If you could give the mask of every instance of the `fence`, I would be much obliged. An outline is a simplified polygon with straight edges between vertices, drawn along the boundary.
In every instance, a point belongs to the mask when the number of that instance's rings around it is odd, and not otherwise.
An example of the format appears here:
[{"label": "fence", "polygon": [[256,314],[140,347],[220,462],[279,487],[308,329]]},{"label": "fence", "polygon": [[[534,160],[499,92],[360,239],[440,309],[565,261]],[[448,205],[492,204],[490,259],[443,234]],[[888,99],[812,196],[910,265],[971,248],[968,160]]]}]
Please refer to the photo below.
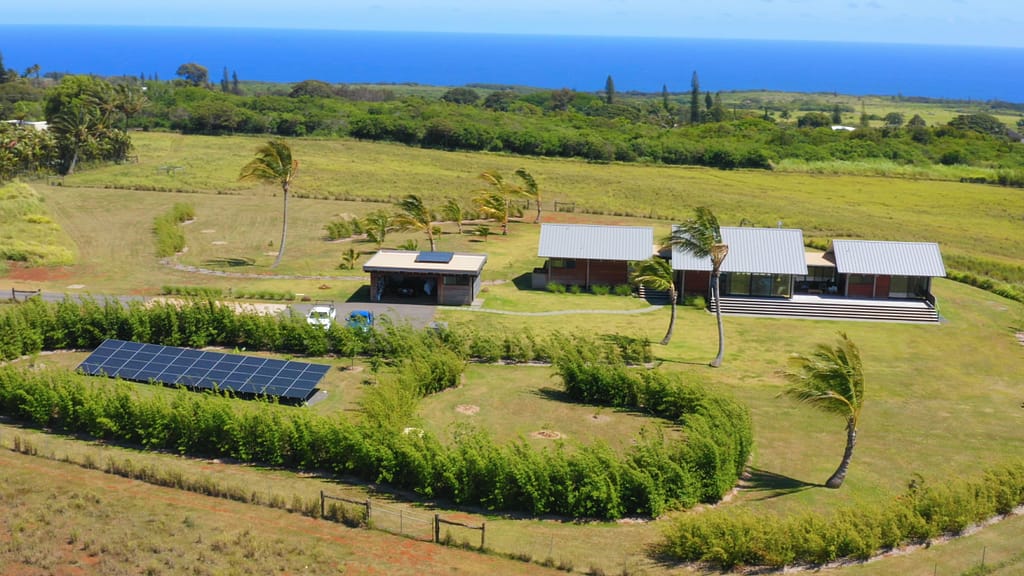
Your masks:
[{"label": "fence", "polygon": [[[369,499],[359,500],[329,495],[320,490],[320,515],[324,518],[331,516],[349,525],[361,524],[371,528],[429,542],[442,543],[441,525],[458,527],[480,532],[480,550],[484,549],[485,543],[486,523],[482,522],[478,525],[443,518],[438,514],[434,514],[433,518],[410,513],[401,507],[373,502]],[[346,505],[360,508],[363,522],[348,522],[351,518],[344,510],[328,509],[327,501],[340,502],[342,506]],[[452,535],[448,534],[444,540],[450,540]]]},{"label": "fence", "polygon": [[11,300],[14,302],[18,302],[20,297],[22,302],[32,297],[41,295],[41,290],[34,290],[30,291],[26,290],[17,290],[13,288],[11,290]]}]

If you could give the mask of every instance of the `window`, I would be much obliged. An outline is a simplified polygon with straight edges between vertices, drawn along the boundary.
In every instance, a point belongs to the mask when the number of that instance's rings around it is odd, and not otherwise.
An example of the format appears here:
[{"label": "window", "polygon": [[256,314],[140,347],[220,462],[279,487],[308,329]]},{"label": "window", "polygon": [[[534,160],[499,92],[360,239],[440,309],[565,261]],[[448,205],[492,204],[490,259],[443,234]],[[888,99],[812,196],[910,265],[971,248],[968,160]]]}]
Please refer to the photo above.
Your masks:
[{"label": "window", "polygon": [[469,286],[471,283],[471,276],[444,276],[443,279],[444,285],[449,286]]},{"label": "window", "polygon": [[551,258],[550,263],[552,269],[574,269],[576,266],[576,261],[573,259]]}]

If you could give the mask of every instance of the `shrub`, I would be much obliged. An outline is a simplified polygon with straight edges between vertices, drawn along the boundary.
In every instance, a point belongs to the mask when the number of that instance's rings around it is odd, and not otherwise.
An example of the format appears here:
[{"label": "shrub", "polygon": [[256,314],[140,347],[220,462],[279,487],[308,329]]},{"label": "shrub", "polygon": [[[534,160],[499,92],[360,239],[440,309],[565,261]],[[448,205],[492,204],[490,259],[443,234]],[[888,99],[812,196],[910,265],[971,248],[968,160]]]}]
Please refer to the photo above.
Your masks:
[{"label": "shrub", "polygon": [[599,285],[591,285],[591,292],[595,295],[603,296],[608,295],[611,291],[611,286],[606,285],[597,284]]},{"label": "shrub", "polygon": [[566,291],[566,286],[555,282],[549,282],[546,286],[546,291],[557,294],[564,294]]},{"label": "shrub", "polygon": [[707,308],[707,303],[704,297],[699,295],[697,296],[690,296],[685,299],[685,304],[699,310],[703,310]]},{"label": "shrub", "polygon": [[613,287],[613,293],[618,296],[631,296],[633,293],[633,289],[631,285],[627,284],[620,284]]},{"label": "shrub", "polygon": [[573,284],[575,285],[570,285],[568,288],[568,292],[571,294],[581,294],[583,290],[583,288],[579,285],[577,285]]}]

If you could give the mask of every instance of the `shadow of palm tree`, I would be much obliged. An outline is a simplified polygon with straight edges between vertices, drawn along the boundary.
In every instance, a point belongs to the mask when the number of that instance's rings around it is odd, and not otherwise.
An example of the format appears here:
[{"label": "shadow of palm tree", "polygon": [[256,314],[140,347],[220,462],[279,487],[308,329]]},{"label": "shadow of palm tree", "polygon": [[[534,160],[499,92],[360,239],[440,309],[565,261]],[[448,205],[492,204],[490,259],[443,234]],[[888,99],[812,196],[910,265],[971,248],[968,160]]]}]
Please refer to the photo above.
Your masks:
[{"label": "shadow of palm tree", "polygon": [[795,493],[811,488],[823,487],[824,485],[816,483],[810,483],[776,473],[753,467],[748,467],[740,484],[741,490],[748,492],[764,492],[765,495],[755,500],[764,500]]}]

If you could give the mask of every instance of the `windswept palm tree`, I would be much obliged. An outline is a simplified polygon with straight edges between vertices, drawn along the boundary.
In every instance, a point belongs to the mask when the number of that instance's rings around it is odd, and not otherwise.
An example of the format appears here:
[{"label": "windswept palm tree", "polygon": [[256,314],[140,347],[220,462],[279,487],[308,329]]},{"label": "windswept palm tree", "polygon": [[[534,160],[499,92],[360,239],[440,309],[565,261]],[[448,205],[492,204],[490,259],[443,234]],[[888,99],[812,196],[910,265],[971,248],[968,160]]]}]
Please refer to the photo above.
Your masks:
[{"label": "windswept palm tree", "polygon": [[637,263],[632,276],[633,281],[651,289],[661,291],[668,291],[671,303],[671,313],[669,327],[660,344],[667,345],[670,341],[673,334],[676,317],[677,295],[671,262],[657,255],[647,260]]},{"label": "windswept palm tree", "polygon": [[370,213],[363,219],[363,227],[367,236],[367,239],[375,243],[379,250],[385,241],[387,234],[393,230],[393,216],[381,210]]},{"label": "windswept palm tree", "polygon": [[416,230],[425,232],[429,242],[431,251],[436,250],[435,233],[439,231],[433,224],[433,213],[420,197],[414,194],[408,194],[397,203],[401,212],[393,217],[394,224],[401,230]]},{"label": "windswept palm tree", "polygon": [[279,184],[283,192],[283,219],[281,239],[278,253],[271,267],[276,267],[280,262],[284,254],[287,234],[288,204],[290,188],[297,174],[299,166],[298,160],[293,159],[290,147],[283,140],[275,139],[267,142],[256,150],[256,157],[243,167],[238,178],[243,181],[256,181]]},{"label": "windswept palm tree", "polygon": [[716,312],[719,342],[718,353],[715,359],[709,364],[713,367],[719,367],[722,363],[724,355],[724,334],[721,314],[719,281],[721,266],[730,249],[723,242],[720,228],[717,218],[708,207],[697,207],[695,211],[695,217],[675,227],[667,242],[673,249],[692,254],[695,258],[705,258],[710,257],[712,265],[712,299]]},{"label": "windswept palm tree", "polygon": [[541,193],[539,188],[535,180],[531,174],[523,168],[519,168],[514,172],[523,182],[525,187],[521,188],[521,193],[532,201],[536,203],[536,215],[533,224],[540,223],[542,214]]},{"label": "windswept palm tree", "polygon": [[463,222],[465,219],[465,213],[463,207],[456,198],[449,198],[441,209],[444,218],[450,221],[455,221],[457,224],[459,236],[463,235]]},{"label": "windswept palm tree", "polygon": [[812,355],[796,355],[791,360],[793,369],[785,374],[790,384],[784,394],[827,412],[840,415],[846,419],[847,440],[843,458],[839,466],[825,484],[828,488],[839,488],[845,479],[856,442],[858,424],[864,401],[864,376],[859,350],[846,334],[841,332],[837,346],[819,345]]},{"label": "windswept palm tree", "polygon": [[63,174],[73,174],[80,159],[93,153],[103,132],[98,112],[95,108],[79,99],[74,99],[70,104],[64,107],[54,120],[52,129],[60,151]]},{"label": "windswept palm tree", "polygon": [[506,182],[500,173],[493,171],[486,171],[480,174],[480,178],[490,185],[490,189],[482,190],[474,200],[482,212],[489,217],[501,221],[502,225],[502,234],[507,236],[511,207],[512,195],[520,192],[517,187]]}]

